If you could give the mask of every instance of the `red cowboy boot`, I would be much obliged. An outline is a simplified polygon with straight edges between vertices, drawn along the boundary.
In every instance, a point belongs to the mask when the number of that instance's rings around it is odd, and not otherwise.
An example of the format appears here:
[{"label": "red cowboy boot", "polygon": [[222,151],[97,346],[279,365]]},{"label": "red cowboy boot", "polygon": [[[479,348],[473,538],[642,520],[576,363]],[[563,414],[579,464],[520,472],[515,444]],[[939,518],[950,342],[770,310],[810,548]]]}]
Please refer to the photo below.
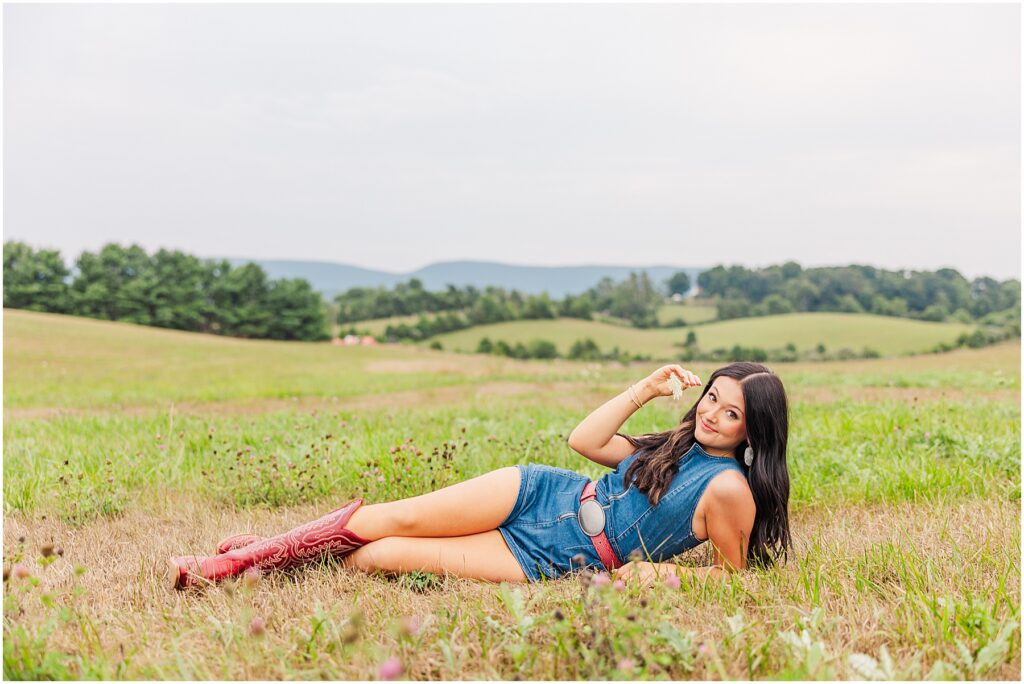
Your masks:
[{"label": "red cowboy boot", "polygon": [[209,583],[239,575],[249,568],[270,569],[281,569],[327,553],[342,557],[370,542],[344,527],[364,499],[356,499],[348,504],[316,520],[279,535],[258,541],[243,548],[236,548],[225,553],[209,557],[185,556],[170,558],[168,565],[169,582],[175,589],[183,589],[205,581]]},{"label": "red cowboy boot", "polygon": [[[243,548],[258,541],[266,538],[258,535],[242,533],[230,536],[220,541],[217,546],[216,554],[219,555],[235,549]],[[345,506],[340,507],[330,512],[333,513],[350,504],[345,504]]]},{"label": "red cowboy boot", "polygon": [[251,534],[237,534],[224,539],[219,542],[216,553],[217,555],[222,554],[235,549],[239,549],[261,540],[265,539],[265,537]]}]

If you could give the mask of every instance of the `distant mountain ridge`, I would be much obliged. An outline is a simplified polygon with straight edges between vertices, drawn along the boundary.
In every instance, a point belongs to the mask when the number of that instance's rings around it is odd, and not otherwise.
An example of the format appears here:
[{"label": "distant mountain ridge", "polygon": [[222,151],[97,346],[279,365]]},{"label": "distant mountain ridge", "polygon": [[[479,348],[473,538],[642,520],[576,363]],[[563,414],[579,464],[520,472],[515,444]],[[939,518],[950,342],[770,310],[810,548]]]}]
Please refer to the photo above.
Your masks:
[{"label": "distant mountain ridge", "polygon": [[671,276],[680,271],[686,271],[695,285],[698,274],[707,268],[658,265],[645,267],[605,265],[571,266],[523,266],[481,261],[461,261],[437,262],[408,273],[395,273],[330,262],[246,259],[224,257],[233,267],[252,262],[260,265],[272,279],[287,278],[304,278],[328,299],[353,287],[391,287],[400,282],[407,282],[412,278],[419,278],[428,291],[442,291],[450,284],[460,287],[472,286],[482,289],[488,286],[494,286],[517,290],[529,294],[539,294],[545,291],[554,298],[561,299],[567,294],[579,294],[594,286],[606,275],[616,281],[625,280],[631,272],[646,272],[656,286],[662,286]]}]

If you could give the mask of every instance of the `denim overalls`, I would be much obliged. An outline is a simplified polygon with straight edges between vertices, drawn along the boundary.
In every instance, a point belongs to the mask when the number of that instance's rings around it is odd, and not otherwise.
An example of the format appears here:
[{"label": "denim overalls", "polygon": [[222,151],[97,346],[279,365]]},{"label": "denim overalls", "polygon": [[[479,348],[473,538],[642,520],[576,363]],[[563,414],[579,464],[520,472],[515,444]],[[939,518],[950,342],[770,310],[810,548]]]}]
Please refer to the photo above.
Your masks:
[{"label": "denim overalls", "polygon": [[734,470],[743,475],[743,469],[733,457],[711,456],[696,442],[680,460],[679,470],[656,506],[651,506],[646,494],[641,493],[632,485],[627,489],[623,483],[626,471],[637,455],[636,451],[621,462],[615,470],[597,481],[597,499],[606,509],[607,518],[605,532],[616,555],[625,563],[633,550],[640,550],[645,559],[662,562],[702,543],[692,532],[692,519],[701,497],[713,478],[726,470]]},{"label": "denim overalls", "polygon": [[[617,468],[596,481],[596,499],[606,511],[605,532],[616,555],[626,564],[631,551],[638,550],[655,562],[660,562],[702,543],[692,532],[692,518],[698,503],[707,486],[715,476],[730,469],[744,474],[736,459],[709,455],[696,443],[680,460],[679,470],[657,506],[651,506],[647,496],[632,486],[625,488],[622,482],[626,471],[639,452],[635,452],[619,463]],[[591,540],[581,529],[576,515],[583,489],[589,480],[587,476],[565,469],[539,464],[518,465],[521,476],[519,493],[513,510],[498,529],[529,580],[538,581],[542,576],[554,579],[582,567],[571,560],[582,553],[585,566],[603,567]]]}]

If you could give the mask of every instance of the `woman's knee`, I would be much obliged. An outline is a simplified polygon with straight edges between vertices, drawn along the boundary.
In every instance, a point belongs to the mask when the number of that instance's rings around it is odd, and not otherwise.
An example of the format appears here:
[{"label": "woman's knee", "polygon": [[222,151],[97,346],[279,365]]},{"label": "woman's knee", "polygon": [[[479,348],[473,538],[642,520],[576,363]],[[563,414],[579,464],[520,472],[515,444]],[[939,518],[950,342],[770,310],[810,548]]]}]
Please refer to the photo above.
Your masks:
[{"label": "woman's knee", "polygon": [[398,548],[395,537],[384,537],[361,547],[345,558],[345,566],[367,572],[373,572],[377,570],[389,570],[393,566]]}]

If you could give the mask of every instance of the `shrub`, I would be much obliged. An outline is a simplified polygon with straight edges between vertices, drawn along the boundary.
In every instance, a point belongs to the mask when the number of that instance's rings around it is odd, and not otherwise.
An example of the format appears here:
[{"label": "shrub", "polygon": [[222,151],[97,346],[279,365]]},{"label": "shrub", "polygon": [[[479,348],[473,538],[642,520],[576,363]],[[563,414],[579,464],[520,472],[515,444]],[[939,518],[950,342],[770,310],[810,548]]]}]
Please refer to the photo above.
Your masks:
[{"label": "shrub", "polygon": [[527,358],[550,359],[558,358],[558,353],[556,345],[552,341],[541,339],[537,339],[531,341],[527,349]]}]

